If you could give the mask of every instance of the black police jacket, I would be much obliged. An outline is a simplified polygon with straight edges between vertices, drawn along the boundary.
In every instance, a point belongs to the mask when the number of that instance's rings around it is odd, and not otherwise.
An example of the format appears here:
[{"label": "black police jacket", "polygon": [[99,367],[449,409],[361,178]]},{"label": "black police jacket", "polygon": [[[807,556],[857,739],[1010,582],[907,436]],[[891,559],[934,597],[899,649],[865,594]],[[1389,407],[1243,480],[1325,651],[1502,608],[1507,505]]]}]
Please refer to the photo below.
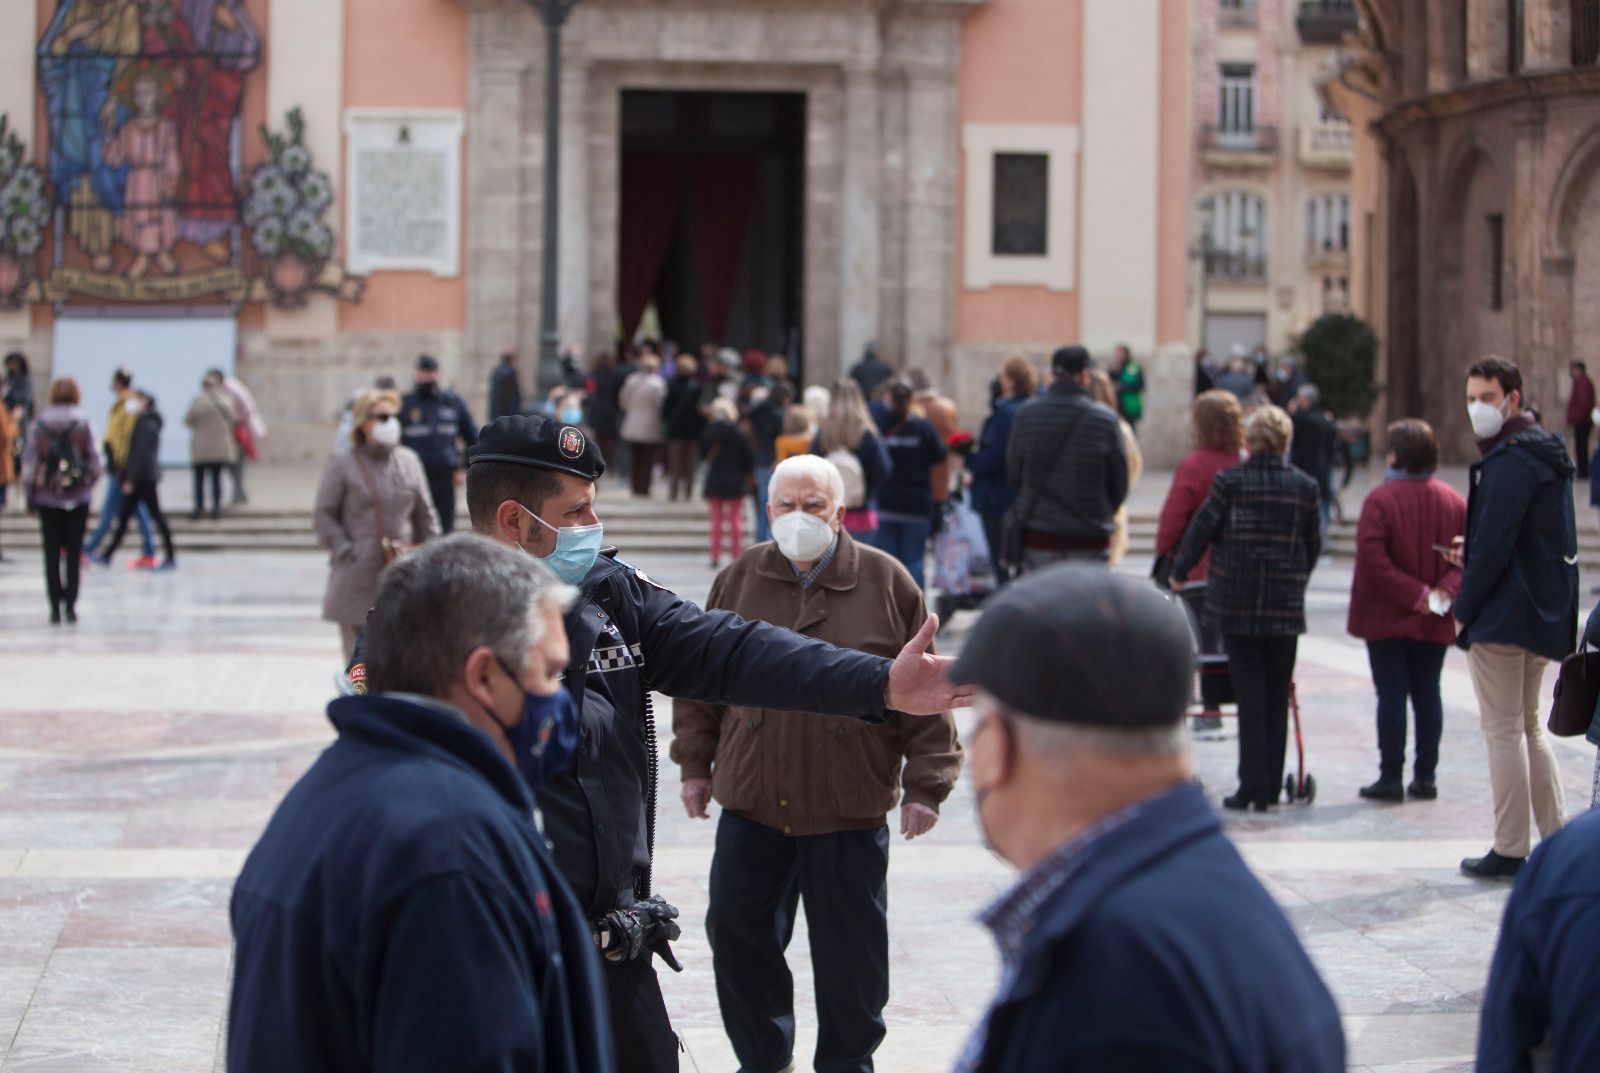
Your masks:
[{"label": "black police jacket", "polygon": [[472,1069],[607,1072],[615,1067],[600,966],[588,919],[563,881],[535,825],[529,789],[488,737],[452,710],[423,699],[392,695],[343,697],[328,708],[340,735],[287,794],[246,862],[232,894],[231,915],[236,951],[229,1019],[228,1068],[235,1073]]},{"label": "black police jacket", "polygon": [[655,722],[649,699],[651,691],[705,702],[856,717],[872,723],[883,721],[890,660],[833,646],[766,623],[746,620],[727,611],[706,611],[665,589],[606,549],[580,586],[580,598],[564,620],[572,653],[565,684],[583,710],[579,749],[572,766],[539,790],[538,799],[557,863],[593,918],[649,894],[657,766]]},{"label": "black police jacket", "polygon": [[403,445],[416,452],[427,470],[433,471],[458,469],[462,464],[458,438],[469,448],[477,442],[478,428],[461,398],[453,392],[442,389],[429,396],[414,391],[403,396],[400,414]]}]

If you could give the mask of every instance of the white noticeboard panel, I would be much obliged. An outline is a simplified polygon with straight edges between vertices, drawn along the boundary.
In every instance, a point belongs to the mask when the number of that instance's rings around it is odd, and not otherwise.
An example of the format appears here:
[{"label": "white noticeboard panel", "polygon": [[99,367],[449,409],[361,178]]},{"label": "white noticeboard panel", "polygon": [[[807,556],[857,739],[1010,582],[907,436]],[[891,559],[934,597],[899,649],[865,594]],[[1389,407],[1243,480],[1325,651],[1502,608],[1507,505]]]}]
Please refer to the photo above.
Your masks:
[{"label": "white noticeboard panel", "polygon": [[53,375],[74,377],[80,387],[82,403],[98,438],[102,435],[113,398],[110,381],[117,367],[127,367],[133,374],[135,386],[154,394],[164,420],[159,461],[165,466],[188,466],[190,434],[183,420],[190,403],[197,395],[205,372],[216,367],[231,375],[236,362],[237,324],[233,318],[118,318],[62,317],[55,321]]},{"label": "white noticeboard panel", "polygon": [[423,270],[448,279],[459,274],[460,251],[461,145],[465,127],[462,112],[450,110],[351,109],[346,112],[347,155],[346,206],[346,261],[349,271],[360,273],[389,270]]}]

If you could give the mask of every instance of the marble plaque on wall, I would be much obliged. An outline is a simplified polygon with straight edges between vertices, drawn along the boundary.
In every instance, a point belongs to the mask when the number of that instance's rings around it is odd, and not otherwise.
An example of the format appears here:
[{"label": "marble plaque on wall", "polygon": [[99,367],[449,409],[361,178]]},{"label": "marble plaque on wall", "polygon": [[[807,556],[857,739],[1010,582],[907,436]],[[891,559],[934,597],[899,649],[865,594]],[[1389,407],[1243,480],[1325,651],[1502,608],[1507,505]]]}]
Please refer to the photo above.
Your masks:
[{"label": "marble plaque on wall", "polygon": [[460,264],[461,147],[464,124],[460,111],[352,109],[346,112],[347,152],[347,264],[352,272],[369,273],[390,270],[425,270],[443,278],[457,276]]}]

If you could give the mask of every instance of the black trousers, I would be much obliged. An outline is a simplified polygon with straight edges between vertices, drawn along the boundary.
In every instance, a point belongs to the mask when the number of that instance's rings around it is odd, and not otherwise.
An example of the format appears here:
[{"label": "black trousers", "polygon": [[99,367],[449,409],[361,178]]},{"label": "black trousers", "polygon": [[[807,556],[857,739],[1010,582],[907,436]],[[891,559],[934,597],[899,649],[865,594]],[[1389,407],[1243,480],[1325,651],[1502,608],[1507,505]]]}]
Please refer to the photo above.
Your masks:
[{"label": "black trousers", "polygon": [[1002,548],[1002,532],[1004,515],[983,515],[982,520],[997,588],[1009,580],[1009,574],[1001,558]]},{"label": "black trousers", "polygon": [[1403,778],[1407,738],[1407,703],[1409,699],[1416,721],[1415,777],[1422,782],[1434,782],[1443,727],[1443,714],[1440,681],[1448,646],[1409,639],[1385,639],[1366,642],[1377,701],[1377,731],[1380,755],[1380,775],[1387,779]]},{"label": "black trousers", "polygon": [[1298,636],[1226,636],[1224,640],[1238,713],[1239,735],[1239,793],[1250,800],[1277,803],[1282,789],[1288,721],[1288,700],[1297,652]]},{"label": "black trousers", "polygon": [[156,482],[140,482],[134,484],[132,493],[124,495],[110,543],[102,553],[108,561],[114,554],[126,534],[129,524],[141,503],[146,506],[152,523],[160,535],[166,560],[171,561],[175,556],[170,528],[158,501],[158,486]]},{"label": "black trousers", "polygon": [[58,610],[63,603],[69,608],[74,608],[79,594],[81,558],[89,505],[84,504],[70,509],[38,507],[48,595],[52,611]]},{"label": "black trousers", "polygon": [[1584,480],[1588,477],[1590,465],[1590,454],[1589,449],[1590,435],[1594,426],[1586,420],[1573,427],[1576,450],[1574,459],[1577,466],[1577,477]]},{"label": "black trousers", "polygon": [[431,498],[439,518],[442,536],[453,532],[456,514],[456,490],[453,470],[429,468],[425,471]]},{"label": "black trousers", "polygon": [[627,962],[602,964],[602,974],[608,993],[617,1070],[622,1073],[678,1073],[680,1044],[671,1027],[654,966],[654,954]]},{"label": "black trousers", "polygon": [[888,827],[813,836],[790,836],[724,810],[719,821],[711,872],[707,932],[723,1022],[743,1073],[777,1073],[792,1061],[795,1030],[792,976],[783,955],[791,939],[798,906],[803,900],[809,930],[819,1024],[815,1069],[820,1073],[871,1073],[872,1056],[886,1034],[882,1011],[889,997],[886,881],[889,843]]},{"label": "black trousers", "polygon": [[223,463],[196,463],[193,467],[193,505],[192,514],[197,517],[204,512],[204,486],[209,481],[213,516],[220,515],[222,505],[221,500],[221,478]]}]

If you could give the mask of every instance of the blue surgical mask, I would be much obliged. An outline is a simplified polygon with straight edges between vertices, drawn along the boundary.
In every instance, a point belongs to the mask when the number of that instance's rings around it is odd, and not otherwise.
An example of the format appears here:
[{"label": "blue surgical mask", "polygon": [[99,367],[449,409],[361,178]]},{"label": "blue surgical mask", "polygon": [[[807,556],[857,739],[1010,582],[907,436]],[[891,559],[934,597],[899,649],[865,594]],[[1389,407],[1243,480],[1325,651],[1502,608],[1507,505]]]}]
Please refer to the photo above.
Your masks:
[{"label": "blue surgical mask", "polygon": [[525,507],[520,507],[535,521],[556,533],[556,544],[554,550],[541,560],[559,579],[570,585],[579,585],[594,565],[602,546],[603,526],[598,523],[592,525],[560,528],[552,526]]},{"label": "blue surgical mask", "polygon": [[526,782],[536,795],[551,781],[568,768],[576,751],[579,739],[580,711],[571,694],[564,687],[549,695],[526,694],[520,723],[506,732],[516,766]]},{"label": "blue surgical mask", "polygon": [[559,419],[563,424],[572,425],[582,424],[583,416],[582,408],[574,406],[562,409],[559,415]]}]

